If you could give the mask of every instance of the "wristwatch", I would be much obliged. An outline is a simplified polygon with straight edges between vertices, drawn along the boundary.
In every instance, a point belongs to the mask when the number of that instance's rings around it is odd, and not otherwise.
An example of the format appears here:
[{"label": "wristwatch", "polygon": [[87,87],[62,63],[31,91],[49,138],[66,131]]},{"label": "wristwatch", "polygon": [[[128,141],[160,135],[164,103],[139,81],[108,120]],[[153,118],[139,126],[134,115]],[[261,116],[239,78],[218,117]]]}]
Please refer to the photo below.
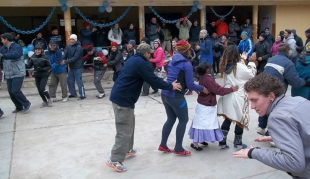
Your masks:
[{"label": "wristwatch", "polygon": [[260,149],[260,147],[255,147],[253,148],[252,148],[249,150],[247,156],[248,154],[248,158],[252,159],[252,153],[254,149]]}]

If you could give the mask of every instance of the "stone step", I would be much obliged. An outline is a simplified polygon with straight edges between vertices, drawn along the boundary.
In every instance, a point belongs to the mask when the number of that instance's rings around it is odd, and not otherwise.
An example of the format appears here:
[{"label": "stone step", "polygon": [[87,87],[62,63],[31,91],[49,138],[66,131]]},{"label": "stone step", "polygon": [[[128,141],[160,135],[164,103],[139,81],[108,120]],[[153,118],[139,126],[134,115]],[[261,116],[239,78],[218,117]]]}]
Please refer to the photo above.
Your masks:
[{"label": "stone step", "polygon": [[[24,80],[22,88],[34,88],[36,87],[35,82],[35,78],[26,77]],[[88,72],[82,73],[82,80],[84,83],[87,82],[93,82],[94,80],[93,81],[94,76],[93,71]],[[112,81],[113,77],[113,71],[109,70],[107,70],[102,80],[103,81]],[[7,89],[7,86],[5,81],[2,81],[0,85],[1,85],[1,89]],[[48,86],[50,82],[50,77],[48,80]]]}]

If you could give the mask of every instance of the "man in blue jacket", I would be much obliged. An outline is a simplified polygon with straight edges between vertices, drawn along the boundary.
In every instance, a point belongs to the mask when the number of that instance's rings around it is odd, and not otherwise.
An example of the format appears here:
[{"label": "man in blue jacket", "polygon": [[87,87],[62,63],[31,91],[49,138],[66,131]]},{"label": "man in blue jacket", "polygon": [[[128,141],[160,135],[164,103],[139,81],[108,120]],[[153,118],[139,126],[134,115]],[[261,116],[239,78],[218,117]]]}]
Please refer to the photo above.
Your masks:
[{"label": "man in blue jacket", "polygon": [[146,44],[140,44],[137,49],[138,53],[127,60],[124,66],[120,72],[118,77],[111,91],[110,100],[112,103],[115,115],[116,135],[115,139],[115,143],[111,151],[111,156],[106,162],[107,165],[112,168],[119,172],[123,172],[127,171],[126,167],[122,164],[126,157],[132,156],[136,154],[136,150],[133,150],[134,137],[135,121],[134,111],[135,105],[139,97],[142,86],[144,81],[145,81],[152,86],[160,89],[171,90],[181,90],[181,84],[175,82],[171,83],[167,83],[160,78],[155,75],[149,64],[149,60],[151,55],[151,49],[150,45]]},{"label": "man in blue jacket", "polygon": [[[263,73],[265,74],[269,74],[273,76],[278,78],[284,85],[285,89],[286,92],[288,85],[290,85],[294,87],[308,86],[310,84],[306,84],[306,81],[302,78],[300,78],[298,74],[294,64],[288,57],[289,51],[290,51],[290,47],[288,44],[284,43],[279,46],[278,50],[278,54],[269,59],[268,62],[265,67]],[[265,128],[267,127],[268,117],[269,116],[261,116],[263,117],[259,117],[259,126],[256,132],[262,135],[265,135]]]},{"label": "man in blue jacket", "polygon": [[1,37],[1,42],[2,40],[3,45],[0,49],[0,58],[2,59],[3,63],[3,69],[7,83],[7,86],[10,97],[16,108],[13,112],[13,113],[17,113],[21,111],[24,111],[24,113],[28,112],[31,106],[31,104],[27,99],[21,90],[25,74],[25,66],[23,56],[23,51],[20,45],[14,42],[14,38],[12,34],[8,33],[4,33]]},{"label": "man in blue jacket", "polygon": [[65,65],[60,65],[60,63],[62,60],[62,53],[57,45],[56,41],[50,41],[48,46],[48,50],[46,53],[46,54],[50,61],[52,65],[50,82],[49,87],[49,93],[53,101],[54,102],[58,101],[56,97],[56,93],[58,85],[58,83],[60,83],[62,94],[62,101],[65,102],[68,100],[67,89],[67,70]]},{"label": "man in blue jacket", "polygon": [[76,80],[79,89],[80,99],[82,100],[86,98],[84,86],[82,80],[82,72],[84,64],[83,63],[83,49],[81,46],[80,42],[77,41],[77,37],[75,34],[71,34],[69,39],[70,43],[66,48],[63,59],[65,59],[59,64],[63,65],[64,64],[69,65],[70,69],[68,74],[67,81],[70,94],[69,97],[70,98],[78,97],[77,96],[75,88],[75,82]]}]

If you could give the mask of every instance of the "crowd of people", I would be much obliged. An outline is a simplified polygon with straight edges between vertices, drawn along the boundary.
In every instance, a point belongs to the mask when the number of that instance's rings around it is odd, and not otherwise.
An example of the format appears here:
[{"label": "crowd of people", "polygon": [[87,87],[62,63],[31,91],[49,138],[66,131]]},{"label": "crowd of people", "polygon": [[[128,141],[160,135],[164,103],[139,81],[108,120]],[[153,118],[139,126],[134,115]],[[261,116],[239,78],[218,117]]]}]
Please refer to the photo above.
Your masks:
[{"label": "crowd of people", "polygon": [[[38,91],[43,102],[41,107],[52,106],[53,102],[57,101],[56,94],[58,83],[60,83],[62,94],[62,101],[66,102],[70,98],[77,98],[81,100],[86,98],[85,90],[82,80],[83,62],[92,61],[94,70],[94,83],[99,94],[95,97],[100,99],[106,96],[105,92],[101,84],[101,80],[107,69],[114,69],[113,78],[114,84],[110,96],[115,115],[116,135],[110,158],[105,163],[120,173],[128,170],[123,164],[126,157],[134,156],[137,152],[134,147],[135,118],[134,114],[135,104],[140,96],[149,96],[151,86],[155,95],[161,97],[167,117],[162,129],[162,135],[158,150],[167,153],[173,153],[183,156],[190,156],[192,152],[183,148],[183,140],[189,116],[187,103],[185,95],[191,95],[193,90],[198,93],[197,102],[191,126],[188,132],[189,138],[193,141],[190,145],[196,152],[204,149],[198,145],[209,145],[209,142],[218,142],[221,149],[226,149],[230,147],[227,143],[227,137],[230,129],[231,123],[235,123],[233,147],[240,150],[232,155],[238,158],[254,158],[272,167],[285,171],[294,178],[310,178],[310,155],[309,151],[310,124],[305,117],[310,115],[306,109],[310,104],[310,82],[306,81],[310,78],[310,28],[305,31],[307,39],[305,45],[296,33],[295,29],[286,29],[282,31],[274,38],[268,27],[259,35],[257,44],[253,44],[253,29],[249,19],[241,27],[237,23],[237,19],[233,15],[232,22],[227,25],[224,18],[211,22],[207,29],[200,29],[197,19],[192,21],[182,17],[176,26],[179,30],[179,37],[173,37],[169,29],[163,21],[160,26],[154,16],[146,26],[146,37],[142,38],[138,47],[135,38],[136,34],[132,23],[128,23],[128,28],[123,33],[118,24],[114,24],[107,36],[97,27],[92,29],[88,23],[83,23],[83,28],[80,32],[81,42],[74,33],[69,36],[70,44],[64,47],[64,39],[58,32],[57,28],[52,30],[52,35],[48,43],[42,38],[42,34],[38,33],[33,41],[34,47],[34,53],[26,65],[24,64],[22,46],[15,42],[14,34],[8,33],[2,34],[1,38],[3,45],[0,50],[0,56],[4,65],[4,72],[11,100],[15,105],[14,114],[22,111],[27,113],[32,105],[21,91],[26,68],[34,68],[34,75]],[[259,114],[259,125],[256,132],[264,136],[254,140],[258,142],[273,141],[273,145],[279,148],[280,152],[257,148],[250,148],[242,141],[244,129],[248,129],[250,119],[249,114],[250,107]],[[168,139],[177,118],[179,122],[176,131],[176,143],[174,148],[168,148],[167,143]],[[94,46],[105,45],[108,38],[111,42],[109,55]],[[224,87],[217,84],[215,80],[215,75],[224,78]],[[285,95],[288,85],[292,85],[292,97]],[[49,90],[45,89],[49,75],[51,79]],[[218,116],[222,116],[224,120],[220,126]],[[74,88],[77,82],[79,96]],[[221,96],[217,102],[216,95]],[[4,113],[0,110],[0,117]],[[197,77],[198,84],[194,83]]]}]

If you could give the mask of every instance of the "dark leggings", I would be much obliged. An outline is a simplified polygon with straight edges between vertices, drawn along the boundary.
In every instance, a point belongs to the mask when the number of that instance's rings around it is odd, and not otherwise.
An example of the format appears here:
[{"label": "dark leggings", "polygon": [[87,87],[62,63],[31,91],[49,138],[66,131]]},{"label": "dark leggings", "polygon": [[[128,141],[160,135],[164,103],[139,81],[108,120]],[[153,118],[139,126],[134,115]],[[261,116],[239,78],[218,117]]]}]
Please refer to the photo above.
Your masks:
[{"label": "dark leggings", "polygon": [[48,78],[48,76],[44,77],[37,77],[35,78],[36,86],[38,90],[39,94],[44,102],[47,102],[47,99],[50,99],[50,96],[48,92],[45,88],[47,84]]},{"label": "dark leggings", "polygon": [[219,66],[220,58],[213,58],[213,69],[214,73],[220,73],[219,70]]},{"label": "dark leggings", "polygon": [[177,119],[178,117],[179,121],[176,131],[176,142],[174,150],[177,152],[181,152],[185,149],[182,146],[183,139],[186,128],[186,127],[188,120],[188,110],[187,103],[185,98],[172,98],[162,95],[161,96],[166,112],[167,116],[167,120],[165,123],[163,127],[162,134],[161,146],[165,148],[167,148],[167,141],[170,134],[173,126],[176,121],[176,117]]},{"label": "dark leggings", "polygon": [[[231,121],[228,119],[226,117],[221,127],[222,130],[229,131],[230,129]],[[236,123],[235,128],[235,135],[242,135],[243,133],[243,128],[239,127]]]}]

